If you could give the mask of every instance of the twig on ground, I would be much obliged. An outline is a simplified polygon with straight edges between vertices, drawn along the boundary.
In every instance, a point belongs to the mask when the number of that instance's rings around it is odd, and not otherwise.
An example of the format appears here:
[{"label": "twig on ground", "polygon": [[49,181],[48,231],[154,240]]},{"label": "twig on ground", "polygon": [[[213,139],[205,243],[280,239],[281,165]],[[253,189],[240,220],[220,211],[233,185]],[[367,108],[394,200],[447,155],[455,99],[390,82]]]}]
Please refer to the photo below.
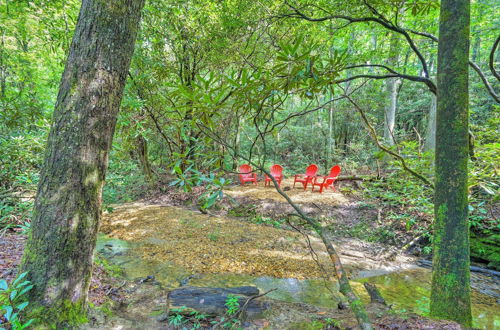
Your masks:
[{"label": "twig on ground", "polygon": [[277,290],[277,288],[273,288],[261,294],[252,296],[248,298],[241,308],[235,313],[235,317],[236,317],[241,321],[243,322],[245,318],[245,314],[247,309],[250,302],[257,298],[262,297],[272,292]]},{"label": "twig on ground", "polygon": [[126,281],[123,281],[123,282],[119,287],[115,288],[111,287],[105,294],[105,296],[109,296],[111,293],[115,293],[119,290],[126,285]]}]

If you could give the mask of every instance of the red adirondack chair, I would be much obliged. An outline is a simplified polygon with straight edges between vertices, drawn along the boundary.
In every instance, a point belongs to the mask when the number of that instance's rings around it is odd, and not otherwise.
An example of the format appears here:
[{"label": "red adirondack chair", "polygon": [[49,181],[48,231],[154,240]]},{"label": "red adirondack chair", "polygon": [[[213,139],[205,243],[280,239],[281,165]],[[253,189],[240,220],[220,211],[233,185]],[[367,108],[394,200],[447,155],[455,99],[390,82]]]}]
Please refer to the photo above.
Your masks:
[{"label": "red adirondack chair", "polygon": [[318,170],[318,166],[314,164],[312,164],[307,167],[306,172],[305,174],[296,174],[294,178],[294,183],[293,187],[295,187],[296,182],[302,183],[304,187],[304,190],[306,190],[308,183],[312,183],[313,178],[316,176]]},{"label": "red adirondack chair", "polygon": [[244,164],[239,166],[239,176],[241,185],[243,185],[247,182],[253,182],[255,185],[257,182],[257,175],[256,173],[252,173],[252,169],[250,165],[246,164]]},{"label": "red adirondack chair", "polygon": [[328,189],[326,188],[330,187],[335,191],[334,183],[339,174],[341,170],[340,165],[336,165],[331,168],[329,175],[322,177],[315,177],[312,183],[312,191],[314,191],[314,186],[319,186],[320,188],[320,193],[322,193],[324,189]]},{"label": "red adirondack chair", "polygon": [[[271,167],[270,172],[271,176],[278,182],[278,186],[280,186],[283,176],[282,171],[283,171],[283,167],[277,164],[275,164]],[[268,176],[266,174],[265,179],[265,186],[269,184],[270,185],[272,181],[272,179]]]}]

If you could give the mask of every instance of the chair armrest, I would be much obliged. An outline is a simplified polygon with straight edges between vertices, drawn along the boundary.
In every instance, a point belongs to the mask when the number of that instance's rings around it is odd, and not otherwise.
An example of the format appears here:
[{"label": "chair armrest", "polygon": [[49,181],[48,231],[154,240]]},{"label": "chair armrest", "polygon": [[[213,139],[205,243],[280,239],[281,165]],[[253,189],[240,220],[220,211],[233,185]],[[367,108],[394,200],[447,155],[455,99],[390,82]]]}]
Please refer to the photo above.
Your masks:
[{"label": "chair armrest", "polygon": [[[325,176],[314,176],[313,179],[313,183],[315,184],[322,183],[320,184],[324,183],[327,177]],[[322,182],[318,182],[319,179],[323,179]]]}]

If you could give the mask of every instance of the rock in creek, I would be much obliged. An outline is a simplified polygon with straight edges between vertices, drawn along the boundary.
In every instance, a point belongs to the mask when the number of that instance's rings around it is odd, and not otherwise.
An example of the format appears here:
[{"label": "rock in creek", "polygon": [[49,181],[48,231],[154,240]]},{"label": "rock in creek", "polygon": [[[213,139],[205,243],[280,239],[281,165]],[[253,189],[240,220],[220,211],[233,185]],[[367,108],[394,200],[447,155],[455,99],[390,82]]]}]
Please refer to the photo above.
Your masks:
[{"label": "rock in creek", "polygon": [[[241,297],[239,299],[240,308],[244,305],[248,298],[259,294],[259,290],[255,287],[251,286],[241,286],[243,287],[225,288],[195,287],[184,287],[170,291],[169,296],[170,309],[178,308],[184,306],[196,310],[201,313],[213,315],[225,315],[227,308],[225,304],[229,294]],[[268,308],[268,304],[262,301],[258,298],[253,300],[247,305],[246,312],[247,317],[251,319],[258,317]]]}]

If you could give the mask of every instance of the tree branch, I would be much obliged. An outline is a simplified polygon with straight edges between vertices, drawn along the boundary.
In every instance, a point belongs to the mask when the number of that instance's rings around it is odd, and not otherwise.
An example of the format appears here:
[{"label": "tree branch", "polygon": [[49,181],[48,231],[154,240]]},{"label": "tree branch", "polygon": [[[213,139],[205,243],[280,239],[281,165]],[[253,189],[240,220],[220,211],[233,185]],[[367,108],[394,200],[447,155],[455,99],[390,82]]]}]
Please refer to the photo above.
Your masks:
[{"label": "tree branch", "polygon": [[[492,98],[498,103],[500,103],[500,97],[495,91],[478,65],[473,62],[469,59],[469,64],[479,76],[489,93]],[[496,79],[500,80],[500,75],[495,70],[493,65],[494,53],[500,41],[500,34],[494,44],[490,53],[489,66],[492,73]],[[440,42],[438,38],[432,34],[413,30],[407,30],[414,34],[422,36],[431,40],[436,43]]]},{"label": "tree branch", "polygon": [[357,18],[344,15],[330,15],[318,18],[309,17],[303,13],[298,9],[287,2],[287,4],[293,11],[293,13],[281,15],[284,17],[298,18],[313,22],[319,22],[336,19],[346,20],[351,23],[362,22],[373,22],[383,26],[385,28],[404,36],[410,47],[417,56],[421,64],[426,78],[429,78],[428,66],[425,59],[408,32],[404,29],[394,24],[381,15],[376,9],[369,5],[367,1],[365,1],[365,5],[378,17],[365,17]]},{"label": "tree branch", "polygon": [[338,82],[344,82],[359,78],[382,79],[395,78],[399,78],[411,81],[420,82],[426,84],[430,91],[435,94],[437,93],[437,88],[433,81],[429,78],[418,76],[409,75],[400,73],[389,67],[385,65],[377,64],[361,64],[355,65],[345,67],[344,69],[350,69],[364,67],[373,67],[382,68],[390,72],[390,74],[382,75],[377,75],[365,74],[353,76],[335,81]]},{"label": "tree branch", "polygon": [[378,139],[376,132],[372,125],[371,125],[362,108],[349,96],[346,97],[352,105],[357,109],[369,131],[370,135],[374,141],[377,147],[389,154],[398,160],[399,160],[403,168],[409,173],[424,183],[431,188],[434,188],[433,184],[426,178],[422,175],[409,168],[404,158],[399,154],[382,145]]},{"label": "tree branch", "polygon": [[500,103],[500,97],[495,91],[478,65],[471,61],[469,61],[469,64],[479,76],[489,93],[492,98],[498,103]]},{"label": "tree branch", "polygon": [[500,81],[500,74],[495,70],[494,65],[494,59],[496,50],[500,42],[500,34],[495,41],[492,47],[489,58],[489,66],[490,70],[495,78]]},{"label": "tree branch", "polygon": [[360,327],[364,330],[372,329],[371,323],[361,301],[356,295],[350,286],[347,274],[344,270],[339,256],[331,242],[328,238],[322,226],[317,220],[306,215],[298,205],[294,203],[291,199],[280,187],[278,183],[270,173],[264,167],[259,165],[235,150],[234,147],[228,144],[216,135],[202,123],[197,123],[201,130],[205,130],[205,134],[213,139],[217,143],[224,145],[232,152],[234,157],[240,158],[246,161],[257,169],[261,171],[270,178],[274,185],[276,190],[288,203],[294,209],[298,216],[307,222],[318,234],[322,240],[326,248],[331,260],[334,265],[335,275],[339,283],[339,290],[347,299]]}]

